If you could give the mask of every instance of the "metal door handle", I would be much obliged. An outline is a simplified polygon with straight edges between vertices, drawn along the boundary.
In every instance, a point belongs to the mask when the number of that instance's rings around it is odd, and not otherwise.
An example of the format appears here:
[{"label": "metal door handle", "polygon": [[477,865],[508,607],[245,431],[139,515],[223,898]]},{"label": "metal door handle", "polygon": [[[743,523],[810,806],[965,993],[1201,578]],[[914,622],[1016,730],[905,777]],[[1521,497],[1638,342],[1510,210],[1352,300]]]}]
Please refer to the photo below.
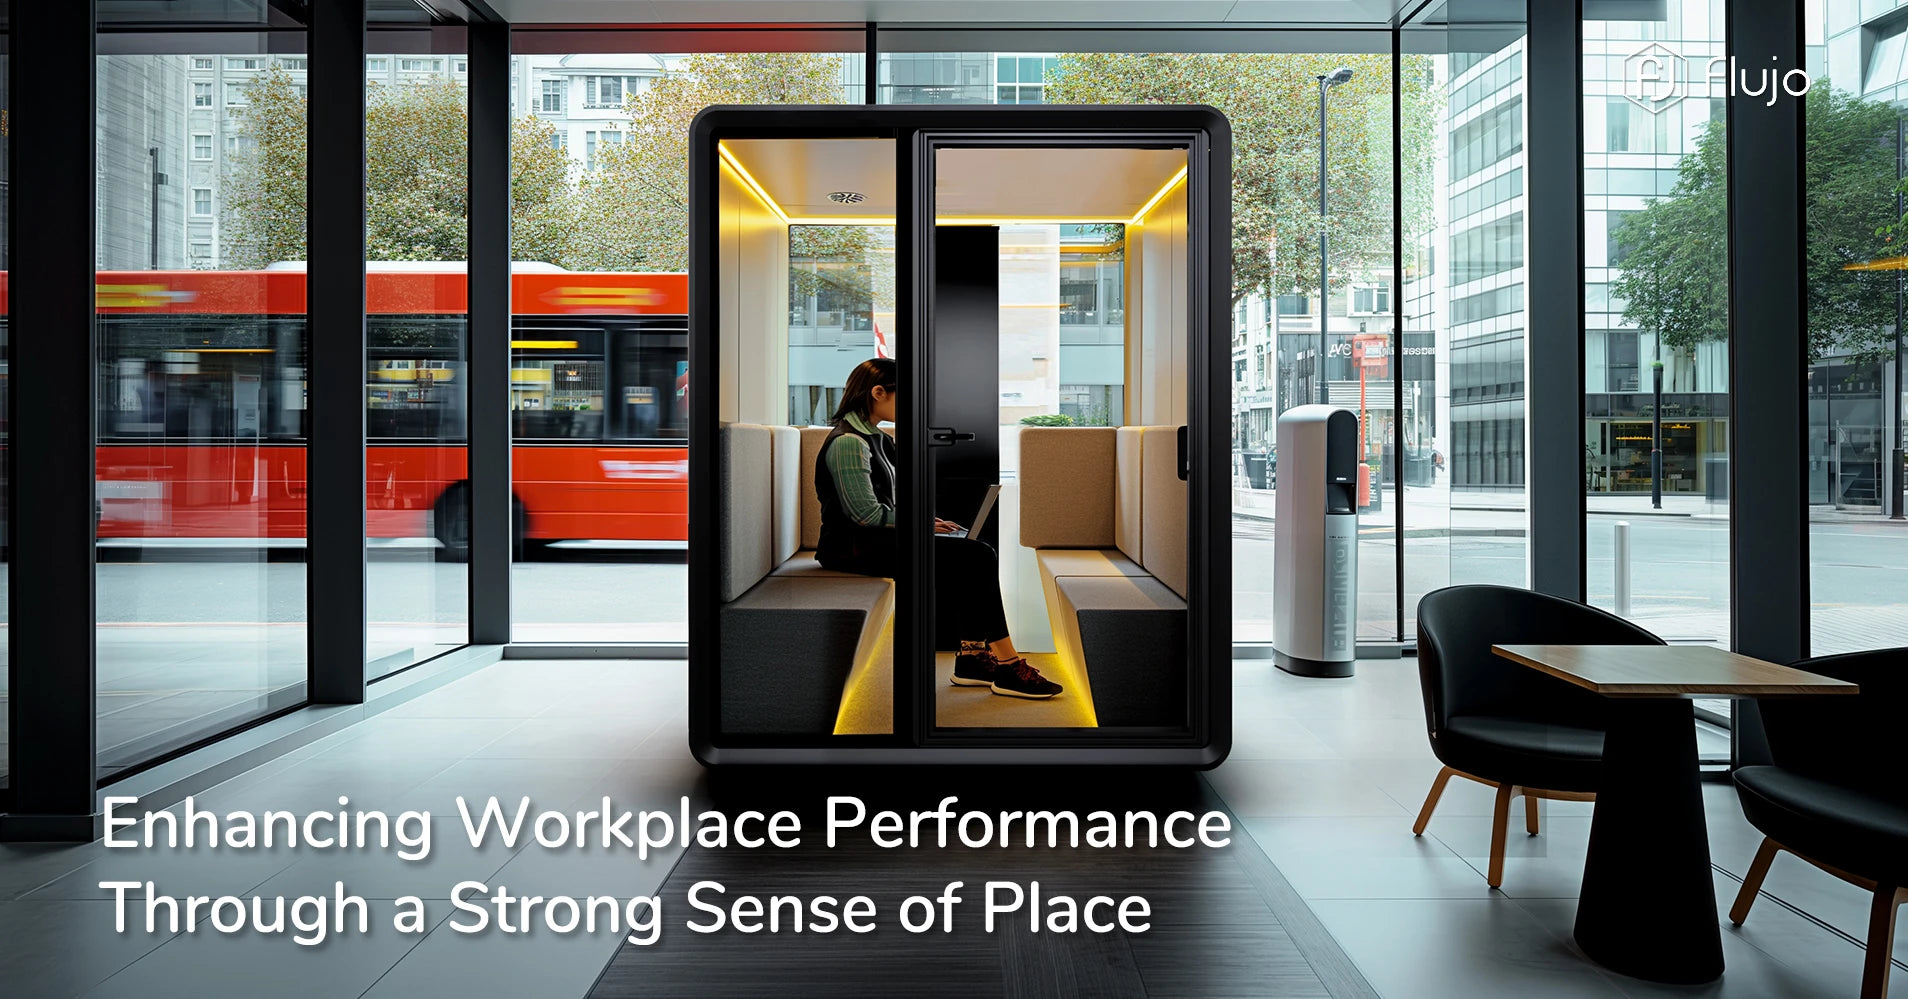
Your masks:
[{"label": "metal door handle", "polygon": [[951,446],[959,442],[976,440],[975,433],[963,433],[952,428],[938,427],[930,427],[930,446]]}]

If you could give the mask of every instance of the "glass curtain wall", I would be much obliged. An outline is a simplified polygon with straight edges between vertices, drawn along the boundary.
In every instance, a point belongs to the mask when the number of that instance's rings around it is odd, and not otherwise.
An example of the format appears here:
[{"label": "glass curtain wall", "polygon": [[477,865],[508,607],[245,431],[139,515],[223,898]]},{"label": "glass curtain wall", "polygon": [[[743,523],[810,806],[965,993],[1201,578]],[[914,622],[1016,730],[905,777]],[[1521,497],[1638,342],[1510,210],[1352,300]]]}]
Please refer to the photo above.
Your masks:
[{"label": "glass curtain wall", "polygon": [[463,27],[372,33],[366,62],[367,357],[365,382],[368,675],[373,679],[466,643],[468,636],[468,523],[466,404],[467,309],[468,71]]},{"label": "glass curtain wall", "polygon": [[[1669,0],[1661,20],[1585,20],[1583,24],[1585,327],[1584,472],[1587,495],[1587,589],[1590,602],[1626,617],[1670,641],[1726,644],[1730,638],[1727,186],[1723,99],[1705,83],[1709,58],[1724,55],[1725,28],[1721,0]],[[1643,89],[1649,59],[1682,83],[1672,90]],[[1616,558],[1619,531],[1628,534],[1628,561]]]},{"label": "glass curtain wall", "polygon": [[1806,191],[1809,297],[1807,394],[1810,444],[1803,471],[1809,482],[1810,638],[1813,655],[1908,645],[1908,523],[1902,508],[1904,395],[1901,328],[1905,262],[1902,252],[1903,105],[1908,99],[1901,62],[1905,27],[1895,3],[1809,5],[1804,26],[1812,84],[1806,99]]},{"label": "glass curtain wall", "polygon": [[160,34],[101,33],[97,64],[97,519],[98,754],[102,776],[303,699],[306,673],[305,472],[307,422],[304,383],[308,334],[303,302],[305,116],[301,33],[218,34],[218,51],[184,53],[172,38]]},{"label": "glass curtain wall", "polygon": [[[513,572],[513,639],[525,642],[682,642],[686,640],[687,337],[686,328],[687,127],[694,114],[709,104],[836,104],[861,102],[864,88],[863,32],[797,31],[717,33],[516,32],[512,70],[513,250],[515,266],[511,396],[517,560]],[[815,321],[855,311],[830,298],[804,317]]]},{"label": "glass curtain wall", "polygon": [[1415,636],[1415,607],[1421,595],[1449,584],[1478,583],[1521,586],[1527,582],[1526,392],[1525,207],[1527,188],[1523,135],[1526,54],[1524,22],[1499,19],[1501,5],[1454,0],[1436,6],[1402,32],[1401,48],[1419,60],[1410,69],[1426,74],[1437,128],[1429,138],[1428,167],[1405,172],[1407,205],[1422,206],[1404,234],[1402,329],[1399,339],[1405,417],[1400,443],[1404,478],[1406,635]]},{"label": "glass curtain wall", "polygon": [[[1234,455],[1234,640],[1261,643],[1272,640],[1272,554],[1276,481],[1275,420],[1285,408],[1321,401],[1320,373],[1329,402],[1360,412],[1368,482],[1361,513],[1359,638],[1369,641],[1397,640],[1396,533],[1401,420],[1393,392],[1393,204],[1392,65],[1389,33],[1373,32],[1371,52],[1176,52],[1157,32],[1084,51],[937,51],[927,33],[883,32],[877,64],[877,93],[883,103],[999,104],[1206,103],[1228,113],[1234,129]],[[1094,237],[1053,226],[1064,252],[1053,300],[1065,303],[1059,328],[1060,395],[1053,412],[1034,415],[1037,420],[1123,424],[1124,372],[1097,361],[1124,340],[1124,278],[1121,260],[1093,250]],[[1320,79],[1342,66],[1352,74],[1323,95],[1326,106],[1328,289],[1320,305]],[[1417,58],[1407,79],[1411,148],[1426,148],[1437,126],[1424,112],[1436,98]]]}]

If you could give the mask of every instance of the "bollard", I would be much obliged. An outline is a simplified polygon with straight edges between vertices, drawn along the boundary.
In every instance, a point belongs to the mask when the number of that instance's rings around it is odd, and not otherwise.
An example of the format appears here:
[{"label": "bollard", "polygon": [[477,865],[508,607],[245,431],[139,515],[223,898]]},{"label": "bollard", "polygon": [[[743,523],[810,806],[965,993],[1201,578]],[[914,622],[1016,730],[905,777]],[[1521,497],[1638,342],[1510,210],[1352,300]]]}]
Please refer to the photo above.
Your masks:
[{"label": "bollard", "polygon": [[1627,618],[1630,614],[1631,597],[1630,576],[1630,524],[1626,521],[1617,521],[1614,530],[1615,589],[1615,613],[1619,616]]}]

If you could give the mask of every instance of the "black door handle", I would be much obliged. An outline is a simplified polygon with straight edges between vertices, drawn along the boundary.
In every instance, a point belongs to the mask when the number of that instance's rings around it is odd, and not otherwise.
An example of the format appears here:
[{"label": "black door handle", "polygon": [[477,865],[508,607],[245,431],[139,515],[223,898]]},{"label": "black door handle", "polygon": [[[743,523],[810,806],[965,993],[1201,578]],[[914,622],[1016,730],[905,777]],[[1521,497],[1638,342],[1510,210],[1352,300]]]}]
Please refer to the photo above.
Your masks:
[{"label": "black door handle", "polygon": [[952,428],[938,427],[930,427],[930,446],[951,446],[959,442],[976,440],[975,433],[963,433]]}]

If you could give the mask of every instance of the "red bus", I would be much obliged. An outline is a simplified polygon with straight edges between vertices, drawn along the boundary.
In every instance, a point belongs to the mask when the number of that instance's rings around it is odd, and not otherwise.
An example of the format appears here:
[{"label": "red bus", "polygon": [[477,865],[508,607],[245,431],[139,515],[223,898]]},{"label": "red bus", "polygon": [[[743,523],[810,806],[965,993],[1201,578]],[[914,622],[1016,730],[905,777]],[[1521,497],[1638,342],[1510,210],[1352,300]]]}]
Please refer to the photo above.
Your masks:
[{"label": "red bus", "polygon": [[[257,271],[101,272],[98,276],[98,440],[99,536],[109,544],[161,539],[218,539],[285,546],[305,537],[305,351],[323,348],[327,330],[307,330],[304,265],[295,262]],[[519,542],[595,538],[673,548],[686,542],[686,275],[572,272],[525,262],[512,273],[512,372],[514,527]],[[462,263],[372,263],[367,277],[366,502],[368,533],[377,538],[436,538],[443,556],[460,559],[468,552],[466,399],[467,289]],[[6,306],[4,275],[0,275],[0,310]]]}]

